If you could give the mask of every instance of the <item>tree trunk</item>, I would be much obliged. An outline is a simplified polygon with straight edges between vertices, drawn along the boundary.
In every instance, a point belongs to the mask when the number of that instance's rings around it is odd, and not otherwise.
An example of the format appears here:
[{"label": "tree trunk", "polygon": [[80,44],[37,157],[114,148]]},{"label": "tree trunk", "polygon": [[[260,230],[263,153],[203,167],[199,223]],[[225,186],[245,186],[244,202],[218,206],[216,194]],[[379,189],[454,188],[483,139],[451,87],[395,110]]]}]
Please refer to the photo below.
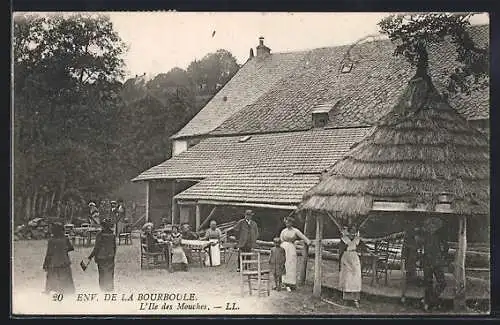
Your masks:
[{"label": "tree trunk", "polygon": [[426,45],[422,42],[418,42],[416,49],[418,57],[416,74],[414,75],[417,77],[429,78],[428,73],[428,59],[429,61]]},{"label": "tree trunk", "polygon": [[43,208],[45,200],[45,196],[42,192],[39,196],[37,204],[37,215],[41,216],[45,215],[43,213]]},{"label": "tree trunk", "polygon": [[137,205],[135,201],[132,204],[132,218],[131,216],[132,222],[135,222],[137,217]]},{"label": "tree trunk", "polygon": [[72,200],[69,202],[69,206],[70,212],[69,211],[70,218],[68,219],[73,220],[74,214],[74,202]]},{"label": "tree trunk", "polygon": [[464,312],[466,309],[466,286],[465,261],[467,244],[466,227],[467,222],[467,218],[465,215],[461,215],[459,221],[458,244],[458,248],[456,253],[455,268],[454,272],[455,282],[455,288],[454,307],[455,311],[460,312]]},{"label": "tree trunk", "polygon": [[50,210],[51,197],[50,192],[47,192],[46,197],[44,209],[44,213],[47,214],[48,214],[49,208]]},{"label": "tree trunk", "polygon": [[64,175],[60,184],[59,193],[57,201],[57,216],[55,217],[60,218],[63,206],[62,208],[62,201],[64,193],[65,193],[66,183]]},{"label": "tree trunk", "polygon": [[62,213],[62,205],[61,201],[57,200],[59,201],[56,201],[56,213],[55,217],[58,218],[60,218]]},{"label": "tree trunk", "polygon": [[27,196],[26,200],[25,201],[25,220],[26,222],[30,220],[31,220],[31,196]]},{"label": "tree trunk", "polygon": [[38,189],[36,189],[34,194],[33,197],[31,209],[32,209],[31,212],[32,217],[38,217],[37,214],[37,209],[36,211],[38,196]]},{"label": "tree trunk", "polygon": [[[309,247],[306,243],[304,243],[302,255],[302,262],[300,272],[299,283],[300,285],[304,285],[306,280],[307,272],[308,257]],[[306,215],[304,225],[304,229],[303,234],[307,237],[307,226],[310,220],[310,211],[306,212],[305,211]]]},{"label": "tree trunk", "polygon": [[54,206],[54,202],[56,194],[56,191],[53,191],[52,194],[50,201],[49,208],[52,208]]}]

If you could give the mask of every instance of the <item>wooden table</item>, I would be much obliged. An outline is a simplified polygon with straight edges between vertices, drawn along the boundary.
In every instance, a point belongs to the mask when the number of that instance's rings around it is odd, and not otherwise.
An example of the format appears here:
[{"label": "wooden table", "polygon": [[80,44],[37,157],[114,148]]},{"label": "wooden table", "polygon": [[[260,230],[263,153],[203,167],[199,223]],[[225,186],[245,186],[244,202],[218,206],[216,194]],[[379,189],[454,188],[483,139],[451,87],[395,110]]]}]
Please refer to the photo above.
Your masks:
[{"label": "wooden table", "polygon": [[203,253],[207,251],[210,257],[210,264],[212,264],[211,261],[211,245],[210,241],[206,240],[188,240],[182,239],[181,241],[181,245],[186,248],[190,249],[193,253],[198,253],[198,257],[200,261],[200,266],[203,267],[205,266],[204,263]]},{"label": "wooden table", "polygon": [[[101,231],[101,228],[93,227],[76,227],[72,229],[76,235],[80,235],[85,238],[86,236],[87,240],[87,244],[89,247],[92,243],[93,236],[95,238],[98,232]],[[85,246],[85,241],[84,244]]]}]

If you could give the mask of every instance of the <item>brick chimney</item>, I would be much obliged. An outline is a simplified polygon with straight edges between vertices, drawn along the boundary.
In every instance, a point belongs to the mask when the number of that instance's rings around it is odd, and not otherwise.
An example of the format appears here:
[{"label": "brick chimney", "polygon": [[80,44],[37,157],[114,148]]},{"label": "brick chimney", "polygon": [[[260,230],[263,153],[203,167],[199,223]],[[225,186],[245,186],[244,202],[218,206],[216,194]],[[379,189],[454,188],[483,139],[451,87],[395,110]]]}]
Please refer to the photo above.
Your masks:
[{"label": "brick chimney", "polygon": [[259,44],[256,49],[257,49],[257,58],[262,58],[270,55],[271,49],[264,45],[264,37],[260,36],[262,37],[259,37]]}]

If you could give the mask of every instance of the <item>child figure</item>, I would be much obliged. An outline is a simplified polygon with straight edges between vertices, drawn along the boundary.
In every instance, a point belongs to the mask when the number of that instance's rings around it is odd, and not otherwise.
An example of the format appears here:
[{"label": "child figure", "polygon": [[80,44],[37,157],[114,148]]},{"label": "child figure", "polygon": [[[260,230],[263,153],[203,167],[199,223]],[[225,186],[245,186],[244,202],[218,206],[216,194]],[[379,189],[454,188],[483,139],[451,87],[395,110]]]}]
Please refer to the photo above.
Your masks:
[{"label": "child figure", "polygon": [[269,262],[270,270],[273,275],[275,283],[275,290],[281,291],[282,285],[282,275],[285,274],[285,250],[280,246],[281,242],[280,238],[276,237],[273,240],[275,246],[271,248]]}]

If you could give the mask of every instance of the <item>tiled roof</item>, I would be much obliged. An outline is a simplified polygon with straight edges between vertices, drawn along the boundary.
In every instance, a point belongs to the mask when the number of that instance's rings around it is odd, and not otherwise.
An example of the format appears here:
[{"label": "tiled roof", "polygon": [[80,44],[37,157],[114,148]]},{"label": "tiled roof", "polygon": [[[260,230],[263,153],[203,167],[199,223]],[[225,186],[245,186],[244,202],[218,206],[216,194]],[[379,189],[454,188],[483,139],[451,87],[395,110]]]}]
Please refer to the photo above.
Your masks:
[{"label": "tiled roof", "polygon": [[188,124],[171,138],[177,138],[207,134],[216,128],[225,120],[240,109],[253,102],[272,87],[272,85],[285,75],[289,74],[291,70],[295,69],[299,60],[300,60],[306,52],[295,52],[291,53],[275,53],[263,59],[255,57],[243,65],[233,77],[207,104]]},{"label": "tiled roof", "polygon": [[182,192],[175,196],[178,199],[187,199],[223,201],[232,201],[248,203],[262,203],[287,204],[296,205],[301,202],[303,194],[319,181],[319,175],[303,174],[295,175],[291,174],[265,175],[244,174],[236,176],[234,175],[225,175],[213,177],[204,180]]},{"label": "tiled roof", "polygon": [[207,138],[188,150],[140,174],[133,181],[156,179],[218,179],[238,178],[237,186],[246,186],[245,179],[253,177],[283,177],[284,182],[293,179],[302,179],[308,187],[310,182],[308,177],[291,177],[295,174],[314,173],[321,173],[347,152],[352,144],[360,141],[370,128],[353,128],[351,129],[325,129],[300,132],[293,132],[253,135],[247,141],[239,142],[244,139],[240,136]]},{"label": "tiled roof", "polygon": [[[212,134],[230,134],[268,132],[292,130],[302,130],[311,128],[311,110],[313,106],[324,102],[339,101],[330,117],[330,126],[339,127],[366,125],[373,123],[393,106],[407,82],[414,73],[414,69],[402,58],[393,56],[394,46],[388,39],[354,45],[315,49],[308,52],[298,63],[298,67],[282,78],[257,99],[244,108],[236,112],[220,125]],[[452,70],[457,66],[455,49],[450,43],[430,47],[429,54],[430,59],[429,66],[430,73],[438,90],[442,90],[445,86],[448,71]],[[456,96],[449,98],[451,105],[469,119],[480,119],[489,117],[489,91],[474,91],[470,96]],[[471,26],[471,35],[480,45],[488,44],[489,34],[489,25]],[[349,60],[354,64],[350,73],[341,73],[342,65],[350,48]]]}]

